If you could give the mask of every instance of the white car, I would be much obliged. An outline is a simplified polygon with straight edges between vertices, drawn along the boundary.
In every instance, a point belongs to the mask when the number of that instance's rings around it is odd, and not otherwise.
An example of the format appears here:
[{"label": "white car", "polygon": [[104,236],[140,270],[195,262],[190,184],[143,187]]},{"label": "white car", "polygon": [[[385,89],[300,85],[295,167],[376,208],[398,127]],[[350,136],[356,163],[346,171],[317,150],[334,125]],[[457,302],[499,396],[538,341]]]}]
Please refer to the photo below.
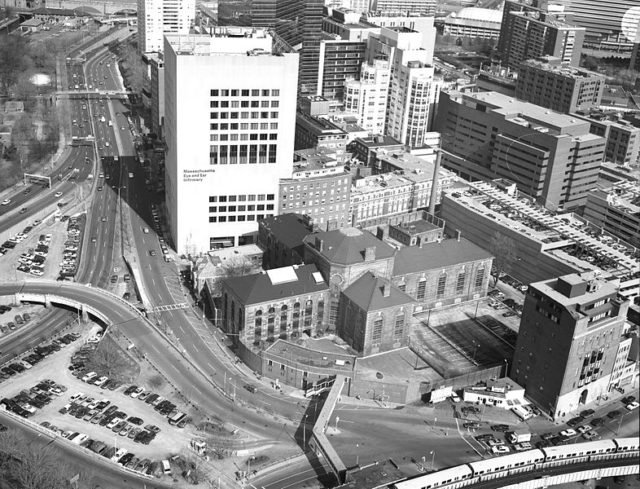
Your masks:
[{"label": "white car", "polygon": [[141,387],[139,387],[131,393],[131,397],[133,398],[137,398],[145,389]]},{"label": "white car", "polygon": [[1,202],[1,205],[5,206],[10,204],[11,203],[11,199],[6,199]]},{"label": "white car", "polygon": [[570,428],[560,432],[560,435],[566,438],[572,437],[577,435],[577,434],[576,430]]},{"label": "white car", "polygon": [[630,403],[625,406],[627,410],[631,411],[637,409],[640,405],[637,401],[633,401],[635,402]]},{"label": "white car", "polygon": [[35,276],[43,276],[44,274],[44,272],[40,270],[36,269],[31,269],[29,273]]},{"label": "white car", "polygon": [[57,192],[53,195],[57,198],[61,197],[63,194],[63,193],[59,191],[60,192]]},{"label": "white car", "polygon": [[503,445],[498,445],[500,446],[496,446],[492,447],[492,453],[497,454],[501,454],[510,453],[510,449],[507,446]]}]

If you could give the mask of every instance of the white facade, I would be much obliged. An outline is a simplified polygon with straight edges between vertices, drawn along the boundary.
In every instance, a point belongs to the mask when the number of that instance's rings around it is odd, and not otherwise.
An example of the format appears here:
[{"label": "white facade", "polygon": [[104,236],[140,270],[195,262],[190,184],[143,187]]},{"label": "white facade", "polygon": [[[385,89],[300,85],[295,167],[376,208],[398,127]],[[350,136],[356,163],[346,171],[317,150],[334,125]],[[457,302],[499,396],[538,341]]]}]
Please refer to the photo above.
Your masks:
[{"label": "white facade", "polygon": [[381,27],[403,27],[418,32],[422,35],[422,41],[420,47],[428,52],[427,59],[432,60],[434,52],[436,35],[436,29],[434,25],[434,16],[412,15],[406,15],[406,12],[397,13],[381,12],[367,12],[362,17],[363,21]]},{"label": "white facade", "polygon": [[138,31],[138,48],[141,53],[161,52],[163,47],[163,35],[167,33],[187,34],[195,17],[195,0],[137,0]]},{"label": "white facade", "polygon": [[197,253],[223,247],[251,244],[258,229],[258,220],[277,212],[279,179],[290,176],[293,157],[298,64],[298,54],[272,55],[272,39],[265,31],[239,27],[215,28],[212,38],[208,35],[185,36],[171,35],[165,37],[165,72],[166,200],[172,237],[179,253]]},{"label": "white facade", "polygon": [[383,134],[384,132],[390,76],[389,62],[382,60],[375,60],[373,64],[363,63],[361,70],[360,80],[349,79],[345,80],[344,97],[344,110],[357,116],[359,125],[372,134]]},{"label": "white facade", "polygon": [[431,121],[431,109],[438,85],[434,82],[433,51],[422,49],[422,34],[405,27],[389,28],[382,27],[380,36],[370,35],[367,57],[370,63],[377,59],[385,59],[390,62],[391,74],[386,119],[385,134],[394,138],[411,147],[419,147],[424,145]]}]

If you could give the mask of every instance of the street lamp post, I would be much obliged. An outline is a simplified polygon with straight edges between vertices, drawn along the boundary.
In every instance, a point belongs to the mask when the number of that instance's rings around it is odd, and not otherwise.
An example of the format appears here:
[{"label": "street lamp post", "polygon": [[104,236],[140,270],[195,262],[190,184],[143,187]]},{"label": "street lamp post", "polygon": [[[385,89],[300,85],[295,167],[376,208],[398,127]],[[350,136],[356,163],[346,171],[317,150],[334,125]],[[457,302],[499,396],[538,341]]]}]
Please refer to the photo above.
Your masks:
[{"label": "street lamp post", "polygon": [[436,450],[432,450],[431,452],[430,450],[430,455],[432,455],[430,467],[430,470],[433,471],[434,469],[435,451]]},{"label": "street lamp post", "polygon": [[360,465],[359,464],[359,454],[358,447],[359,449],[359,445],[357,442],[356,447],[356,466]]}]

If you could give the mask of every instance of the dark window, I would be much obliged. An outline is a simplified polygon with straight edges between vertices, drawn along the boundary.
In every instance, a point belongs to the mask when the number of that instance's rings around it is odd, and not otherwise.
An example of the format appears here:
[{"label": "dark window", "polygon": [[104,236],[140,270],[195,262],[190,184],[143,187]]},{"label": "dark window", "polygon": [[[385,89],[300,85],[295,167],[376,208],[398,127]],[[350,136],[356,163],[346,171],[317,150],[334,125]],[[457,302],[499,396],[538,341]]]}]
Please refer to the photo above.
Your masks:
[{"label": "dark window", "polygon": [[416,296],[418,300],[423,300],[425,299],[426,287],[426,280],[424,279],[420,279],[418,283],[417,294],[417,296]]},{"label": "dark window", "polygon": [[445,292],[446,282],[446,274],[442,274],[438,279],[437,284],[436,295],[437,297],[441,297],[443,296]]},{"label": "dark window", "polygon": [[485,268],[481,268],[477,270],[476,274],[475,283],[475,287],[477,288],[482,287],[484,280]]},{"label": "dark window", "polygon": [[380,343],[382,335],[383,322],[383,318],[381,317],[374,320],[372,334],[372,342],[375,343]]},{"label": "dark window", "polygon": [[460,294],[463,293],[465,284],[466,274],[465,272],[462,272],[458,274],[456,285],[456,294]]}]

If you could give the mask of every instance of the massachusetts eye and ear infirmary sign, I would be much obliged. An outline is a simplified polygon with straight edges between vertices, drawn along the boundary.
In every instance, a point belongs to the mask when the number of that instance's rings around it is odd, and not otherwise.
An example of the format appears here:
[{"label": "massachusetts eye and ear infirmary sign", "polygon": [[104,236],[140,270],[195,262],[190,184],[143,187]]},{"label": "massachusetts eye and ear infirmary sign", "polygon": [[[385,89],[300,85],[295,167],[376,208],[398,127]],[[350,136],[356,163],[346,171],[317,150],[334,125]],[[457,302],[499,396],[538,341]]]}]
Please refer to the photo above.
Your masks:
[{"label": "massachusetts eye and ear infirmary sign", "polygon": [[208,169],[183,169],[183,182],[202,182],[207,176],[209,174],[215,173],[215,169],[211,169],[207,168]]}]

